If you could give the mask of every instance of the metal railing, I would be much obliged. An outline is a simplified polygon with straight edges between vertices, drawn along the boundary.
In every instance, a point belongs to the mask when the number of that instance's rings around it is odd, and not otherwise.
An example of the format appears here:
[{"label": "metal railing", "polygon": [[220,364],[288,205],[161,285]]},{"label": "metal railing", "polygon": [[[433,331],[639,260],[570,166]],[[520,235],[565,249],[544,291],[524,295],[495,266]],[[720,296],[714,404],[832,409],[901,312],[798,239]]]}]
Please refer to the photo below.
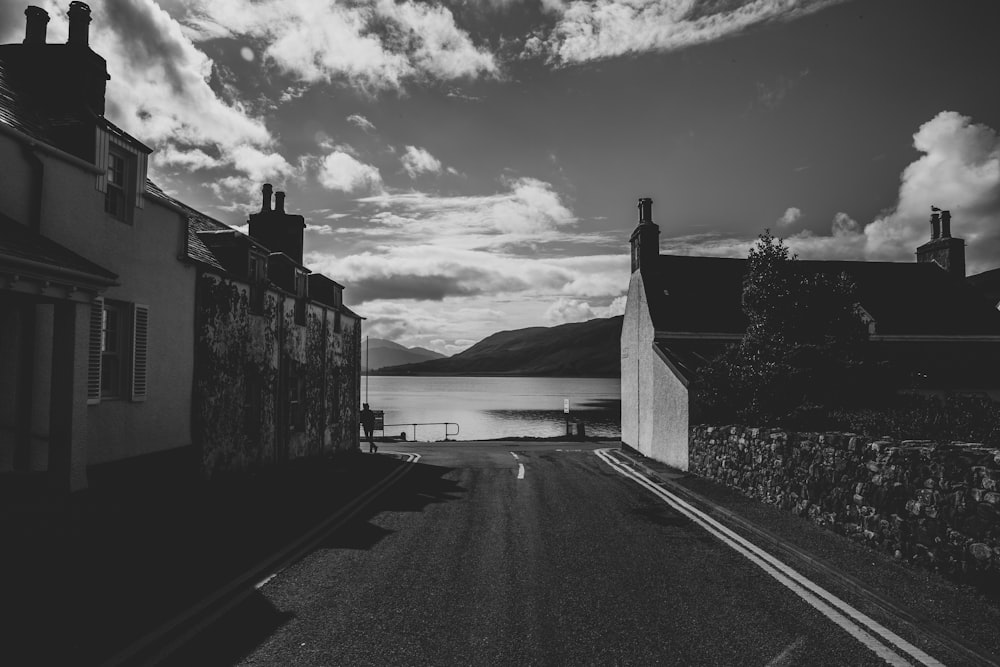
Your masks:
[{"label": "metal railing", "polygon": [[[447,422],[432,422],[430,423],[408,423],[386,424],[383,425],[382,432],[384,436],[388,427],[397,427],[404,426],[413,428],[413,441],[417,441],[416,432],[416,426],[445,426],[445,439],[459,434],[460,428],[459,423]],[[454,432],[450,432],[449,426],[455,426]]]}]

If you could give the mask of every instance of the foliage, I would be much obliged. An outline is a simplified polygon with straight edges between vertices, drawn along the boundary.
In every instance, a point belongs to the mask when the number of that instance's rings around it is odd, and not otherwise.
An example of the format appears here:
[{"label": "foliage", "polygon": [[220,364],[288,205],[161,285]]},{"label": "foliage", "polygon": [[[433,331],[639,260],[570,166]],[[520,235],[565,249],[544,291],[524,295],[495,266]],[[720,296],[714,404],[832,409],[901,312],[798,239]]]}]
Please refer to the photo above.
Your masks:
[{"label": "foliage", "polygon": [[694,386],[696,420],[715,421],[782,422],[812,410],[859,405],[883,384],[879,367],[863,361],[863,346],[868,331],[857,310],[856,287],[846,275],[803,270],[781,240],[764,231],[748,255],[748,270],[743,284],[742,305],[749,324],[743,338],[704,368]]}]

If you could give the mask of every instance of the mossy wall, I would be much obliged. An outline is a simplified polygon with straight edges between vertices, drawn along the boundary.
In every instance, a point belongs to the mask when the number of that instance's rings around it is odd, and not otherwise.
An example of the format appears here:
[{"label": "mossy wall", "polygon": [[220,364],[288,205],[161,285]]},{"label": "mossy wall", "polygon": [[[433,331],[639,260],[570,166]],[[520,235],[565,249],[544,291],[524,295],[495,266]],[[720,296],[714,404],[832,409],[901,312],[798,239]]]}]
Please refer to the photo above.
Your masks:
[{"label": "mossy wall", "polygon": [[1000,585],[1000,450],[974,443],[942,443],[929,441],[878,439],[843,433],[811,433],[738,426],[694,426],[690,432],[690,471],[737,489],[906,562],[917,564],[980,584]]},{"label": "mossy wall", "polygon": [[206,476],[245,471],[294,459],[358,448],[356,429],[350,430],[348,424],[356,425],[358,407],[351,390],[357,383],[359,344],[354,327],[342,332],[334,332],[334,311],[314,303],[307,304],[305,325],[295,323],[295,299],[277,290],[267,290],[260,315],[252,312],[249,285],[212,274],[201,273],[197,287],[193,421],[193,442],[200,452],[203,471]]}]

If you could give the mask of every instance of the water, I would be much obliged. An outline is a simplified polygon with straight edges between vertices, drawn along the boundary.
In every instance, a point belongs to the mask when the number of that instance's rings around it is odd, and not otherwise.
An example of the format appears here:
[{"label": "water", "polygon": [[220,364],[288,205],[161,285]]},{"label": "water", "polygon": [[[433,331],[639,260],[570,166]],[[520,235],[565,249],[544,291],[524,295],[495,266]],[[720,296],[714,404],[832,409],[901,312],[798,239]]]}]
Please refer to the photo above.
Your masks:
[{"label": "water", "polygon": [[[523,436],[547,437],[566,435],[566,416],[563,411],[564,399],[570,400],[570,419],[584,421],[587,435],[619,439],[620,435],[620,379],[614,378],[461,377],[415,377],[373,376],[362,380],[362,401],[365,394],[365,382],[369,382],[368,399],[372,410],[385,410],[385,434],[396,434],[405,431],[408,439],[414,439],[414,423],[451,422],[459,424],[458,435],[451,435],[456,428],[453,424],[447,438],[454,440],[476,440]],[[423,441],[445,440],[445,425],[416,426],[416,439]]]}]

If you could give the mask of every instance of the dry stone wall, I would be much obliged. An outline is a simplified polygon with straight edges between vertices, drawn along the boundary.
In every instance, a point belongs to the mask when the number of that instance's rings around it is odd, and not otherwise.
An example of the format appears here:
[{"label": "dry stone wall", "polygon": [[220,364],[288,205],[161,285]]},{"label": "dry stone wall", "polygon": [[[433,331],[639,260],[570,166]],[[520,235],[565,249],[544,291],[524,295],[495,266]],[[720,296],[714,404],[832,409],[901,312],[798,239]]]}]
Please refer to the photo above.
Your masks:
[{"label": "dry stone wall", "polygon": [[694,426],[690,434],[690,472],[738,489],[750,496],[775,505],[903,561],[914,563],[991,588],[1000,585],[1000,449],[988,448],[976,443],[940,443],[932,441],[877,439],[846,433],[812,433],[737,426]]}]

